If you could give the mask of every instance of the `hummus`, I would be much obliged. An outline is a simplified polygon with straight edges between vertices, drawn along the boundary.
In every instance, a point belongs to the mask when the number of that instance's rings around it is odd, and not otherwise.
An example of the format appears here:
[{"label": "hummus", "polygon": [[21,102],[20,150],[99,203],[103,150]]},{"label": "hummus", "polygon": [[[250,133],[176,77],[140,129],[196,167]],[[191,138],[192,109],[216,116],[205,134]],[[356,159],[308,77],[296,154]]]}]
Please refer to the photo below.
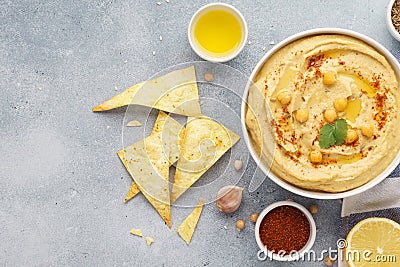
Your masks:
[{"label": "hummus", "polygon": [[[255,78],[253,86],[249,89],[248,102],[245,121],[253,146],[264,162],[271,165],[271,171],[278,177],[296,186],[310,190],[330,192],[341,192],[358,187],[373,179],[388,167],[399,151],[399,108],[398,77],[387,59],[376,50],[360,40],[344,35],[318,35],[298,40],[280,49],[268,59]],[[334,125],[337,119],[344,119],[347,124],[347,138],[351,138],[348,131],[352,131],[352,140],[326,147],[320,143],[321,128],[326,124]]]}]

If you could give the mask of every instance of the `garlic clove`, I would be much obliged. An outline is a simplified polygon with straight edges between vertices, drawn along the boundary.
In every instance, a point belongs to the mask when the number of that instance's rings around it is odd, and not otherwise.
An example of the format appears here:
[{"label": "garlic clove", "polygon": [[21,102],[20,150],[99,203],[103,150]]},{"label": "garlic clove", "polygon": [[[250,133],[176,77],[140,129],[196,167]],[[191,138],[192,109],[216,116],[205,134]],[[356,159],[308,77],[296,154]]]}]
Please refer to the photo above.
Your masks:
[{"label": "garlic clove", "polygon": [[243,187],[241,187],[229,185],[229,186],[222,187],[218,192],[217,194],[216,201],[216,205],[218,209],[222,212],[227,213],[231,213],[237,210],[241,204]]}]

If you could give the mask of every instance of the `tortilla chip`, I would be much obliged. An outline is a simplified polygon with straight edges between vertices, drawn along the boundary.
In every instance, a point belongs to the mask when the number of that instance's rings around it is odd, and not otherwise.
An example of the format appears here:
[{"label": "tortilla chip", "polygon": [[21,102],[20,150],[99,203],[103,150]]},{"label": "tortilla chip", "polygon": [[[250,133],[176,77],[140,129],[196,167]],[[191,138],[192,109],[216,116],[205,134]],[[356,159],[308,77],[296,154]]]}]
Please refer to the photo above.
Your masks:
[{"label": "tortilla chip", "polygon": [[[167,118],[174,120],[164,112],[160,111],[152,131],[151,135],[155,134],[161,137],[163,134],[163,130],[167,130],[163,127]],[[170,166],[175,163],[178,159],[180,151],[179,150],[179,144],[176,142],[169,142],[169,149],[166,153],[169,157]],[[133,181],[129,190],[124,200],[125,204],[127,202],[135,196],[140,192],[138,185]],[[132,173],[129,170],[124,150],[122,150],[117,152],[117,154],[124,165],[132,177],[133,177]],[[178,123],[182,129],[179,138],[183,138],[184,130],[183,126]],[[172,130],[176,130],[175,127],[179,127],[175,122]],[[164,139],[169,134],[165,134],[163,137]]]},{"label": "tortilla chip", "polygon": [[137,229],[133,228],[134,229],[131,229],[130,233],[133,235],[135,235],[140,237],[144,236],[142,234],[142,230],[141,229]]},{"label": "tortilla chip", "polygon": [[161,111],[156,121],[152,134],[146,138],[125,148],[117,153],[139,189],[158,212],[169,227],[171,227],[170,210],[169,175],[169,166],[175,162],[179,154],[178,141],[179,143],[179,137],[183,135],[182,130],[183,126],[165,113]]},{"label": "tortilla chip", "polygon": [[178,161],[173,184],[171,198],[171,203],[175,202],[190,186],[194,183],[225,153],[240,139],[240,136],[211,119],[203,115],[201,118],[189,118],[184,133],[184,135],[180,142],[181,154]]},{"label": "tortilla chip", "polygon": [[[131,199],[135,196],[140,192],[140,190],[136,183],[133,180],[130,188],[124,200],[124,203],[128,202]],[[125,162],[127,161],[123,161],[125,166]]]},{"label": "tortilla chip", "polygon": [[142,122],[141,124],[140,122],[136,120],[133,120],[127,123],[128,128],[129,127],[137,127],[142,126]]},{"label": "tortilla chip", "polygon": [[146,237],[146,242],[147,246],[150,246],[154,241],[154,239],[150,237]]},{"label": "tortilla chip", "polygon": [[181,237],[188,245],[190,242],[198,222],[199,218],[201,214],[204,202],[204,199],[201,199],[199,203],[189,216],[184,220],[178,228],[178,233]]},{"label": "tortilla chip", "polygon": [[[140,190],[136,183],[133,180],[130,188],[124,200],[124,203],[128,202],[131,199],[135,196],[140,192]],[[117,154],[125,167],[128,171],[132,178],[132,174],[129,171],[126,158],[125,159],[125,154],[123,150],[121,150],[117,152]]]},{"label": "tortilla chip", "polygon": [[189,116],[199,116],[201,115],[196,77],[194,66],[188,68],[174,71],[165,75],[146,82],[142,82],[131,87],[92,109],[94,112],[108,110],[124,106],[133,104],[151,107],[168,112]]}]

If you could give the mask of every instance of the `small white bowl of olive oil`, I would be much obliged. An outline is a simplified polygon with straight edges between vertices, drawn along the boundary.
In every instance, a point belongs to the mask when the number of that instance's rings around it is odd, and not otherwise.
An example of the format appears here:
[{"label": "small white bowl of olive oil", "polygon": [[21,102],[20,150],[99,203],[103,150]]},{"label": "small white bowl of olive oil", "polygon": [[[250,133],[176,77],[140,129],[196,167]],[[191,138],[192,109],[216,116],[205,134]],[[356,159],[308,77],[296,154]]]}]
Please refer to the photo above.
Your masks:
[{"label": "small white bowl of olive oil", "polygon": [[197,55],[206,60],[212,62],[226,62],[236,57],[241,52],[245,45],[247,40],[248,31],[246,22],[243,16],[237,9],[230,5],[223,3],[211,3],[200,8],[193,16],[189,24],[188,31],[188,38],[191,46]]}]

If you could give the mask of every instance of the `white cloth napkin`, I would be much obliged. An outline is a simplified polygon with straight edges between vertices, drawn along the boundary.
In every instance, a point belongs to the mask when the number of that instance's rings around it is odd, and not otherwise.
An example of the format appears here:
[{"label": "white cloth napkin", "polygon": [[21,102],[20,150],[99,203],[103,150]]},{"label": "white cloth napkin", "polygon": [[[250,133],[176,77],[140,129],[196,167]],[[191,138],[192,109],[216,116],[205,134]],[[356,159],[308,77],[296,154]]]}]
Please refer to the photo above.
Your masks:
[{"label": "white cloth napkin", "polygon": [[344,217],[351,216],[352,214],[356,214],[376,211],[389,209],[394,208],[400,208],[400,177],[394,178],[388,178],[373,188],[362,193],[351,197],[345,198],[343,200],[341,216]]},{"label": "white cloth napkin", "polygon": [[[371,189],[357,195],[343,199],[342,210],[341,215],[342,219],[341,236],[342,238],[346,238],[347,234],[355,224],[364,219],[371,217],[383,217],[388,218],[400,223],[400,177],[390,177],[385,180]],[[346,262],[338,260],[338,267],[347,267]],[[397,175],[400,169],[398,166],[392,175]]]}]

